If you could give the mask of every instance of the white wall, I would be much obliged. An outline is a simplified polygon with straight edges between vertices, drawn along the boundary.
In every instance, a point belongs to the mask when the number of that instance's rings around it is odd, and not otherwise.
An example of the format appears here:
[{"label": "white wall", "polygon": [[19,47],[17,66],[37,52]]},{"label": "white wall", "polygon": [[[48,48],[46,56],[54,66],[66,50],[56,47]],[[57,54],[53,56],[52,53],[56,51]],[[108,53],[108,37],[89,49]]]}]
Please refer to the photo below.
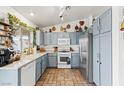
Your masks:
[{"label": "white wall", "polygon": [[[67,22],[62,24],[54,25],[56,27],[56,31],[54,32],[60,32],[60,30],[61,26],[66,27],[67,24],[70,24],[71,26],[71,28],[70,29],[66,29],[68,33],[69,32],[74,32],[75,30],[75,26],[78,25],[79,27],[79,21],[81,20],[74,20],[76,21]],[[87,25],[85,26],[89,26],[89,19],[87,18],[85,19],[80,19],[84,21],[85,21],[85,25],[83,26]],[[45,31],[49,32],[49,28],[50,29],[53,27],[51,26],[47,27],[42,28],[43,31]],[[82,28],[83,28],[83,27],[82,26]]]},{"label": "white wall", "polygon": [[119,85],[119,7],[115,7],[117,6],[113,7],[112,8],[112,82],[113,84],[111,85],[116,85],[114,86]]},{"label": "white wall", "polygon": [[124,20],[124,16],[123,12],[124,14],[123,8],[124,10],[124,7],[119,7],[119,31],[118,29],[119,35],[119,85],[124,85],[124,31],[120,31],[121,22]]},{"label": "white wall", "polygon": [[113,7],[112,8],[112,15],[113,13],[112,18],[112,68],[113,74],[112,72],[113,78],[112,77],[113,81],[113,85],[124,85],[124,31],[122,31],[120,30],[121,24],[121,23],[124,19],[124,10],[123,12],[124,7],[120,6],[119,7],[115,6]]}]

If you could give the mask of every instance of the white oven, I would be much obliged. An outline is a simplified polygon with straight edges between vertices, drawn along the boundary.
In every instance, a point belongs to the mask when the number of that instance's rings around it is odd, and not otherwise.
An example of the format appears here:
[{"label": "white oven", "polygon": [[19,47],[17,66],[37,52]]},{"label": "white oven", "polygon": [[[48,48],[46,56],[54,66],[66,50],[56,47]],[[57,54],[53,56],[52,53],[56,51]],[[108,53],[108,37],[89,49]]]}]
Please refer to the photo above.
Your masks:
[{"label": "white oven", "polygon": [[71,68],[71,53],[69,52],[58,52],[58,68]]},{"label": "white oven", "polygon": [[58,51],[58,68],[71,68],[71,61],[70,63],[71,58],[70,45],[70,38],[59,38],[58,41],[58,46],[59,44]]}]

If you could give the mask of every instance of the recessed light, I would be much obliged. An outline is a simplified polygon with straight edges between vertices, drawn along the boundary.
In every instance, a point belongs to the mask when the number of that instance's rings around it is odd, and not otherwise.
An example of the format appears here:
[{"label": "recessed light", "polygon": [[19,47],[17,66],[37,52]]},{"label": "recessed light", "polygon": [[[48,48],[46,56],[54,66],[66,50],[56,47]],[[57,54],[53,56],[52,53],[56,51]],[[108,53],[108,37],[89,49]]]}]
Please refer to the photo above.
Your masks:
[{"label": "recessed light", "polygon": [[31,11],[30,16],[34,16],[34,13],[32,12]]}]

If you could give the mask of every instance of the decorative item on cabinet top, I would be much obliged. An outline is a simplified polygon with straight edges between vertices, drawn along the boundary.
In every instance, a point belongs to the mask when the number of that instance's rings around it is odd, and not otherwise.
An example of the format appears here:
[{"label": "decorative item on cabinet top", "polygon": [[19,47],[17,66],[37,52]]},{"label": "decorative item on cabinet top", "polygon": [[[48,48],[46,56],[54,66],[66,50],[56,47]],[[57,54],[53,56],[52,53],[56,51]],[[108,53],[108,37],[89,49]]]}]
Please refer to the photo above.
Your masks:
[{"label": "decorative item on cabinet top", "polygon": [[56,27],[54,25],[52,28],[52,31],[56,31]]},{"label": "decorative item on cabinet top", "polygon": [[60,31],[65,32],[66,32],[66,28],[62,26],[61,25]]},{"label": "decorative item on cabinet top", "polygon": [[78,33],[79,29],[79,28],[76,24],[75,29]]},{"label": "decorative item on cabinet top", "polygon": [[68,29],[72,28],[71,27],[69,23],[66,27]]},{"label": "decorative item on cabinet top", "polygon": [[79,21],[80,26],[83,26],[85,22],[83,21]]}]

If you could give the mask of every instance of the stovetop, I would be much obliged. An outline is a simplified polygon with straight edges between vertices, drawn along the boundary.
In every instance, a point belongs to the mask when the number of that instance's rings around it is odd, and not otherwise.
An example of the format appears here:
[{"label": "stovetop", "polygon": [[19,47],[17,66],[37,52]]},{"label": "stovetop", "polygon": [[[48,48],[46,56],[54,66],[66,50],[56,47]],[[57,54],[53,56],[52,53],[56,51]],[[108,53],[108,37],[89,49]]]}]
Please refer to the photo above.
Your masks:
[{"label": "stovetop", "polygon": [[66,53],[71,51],[67,51],[63,50],[64,51],[59,51],[57,52],[61,52]]}]

